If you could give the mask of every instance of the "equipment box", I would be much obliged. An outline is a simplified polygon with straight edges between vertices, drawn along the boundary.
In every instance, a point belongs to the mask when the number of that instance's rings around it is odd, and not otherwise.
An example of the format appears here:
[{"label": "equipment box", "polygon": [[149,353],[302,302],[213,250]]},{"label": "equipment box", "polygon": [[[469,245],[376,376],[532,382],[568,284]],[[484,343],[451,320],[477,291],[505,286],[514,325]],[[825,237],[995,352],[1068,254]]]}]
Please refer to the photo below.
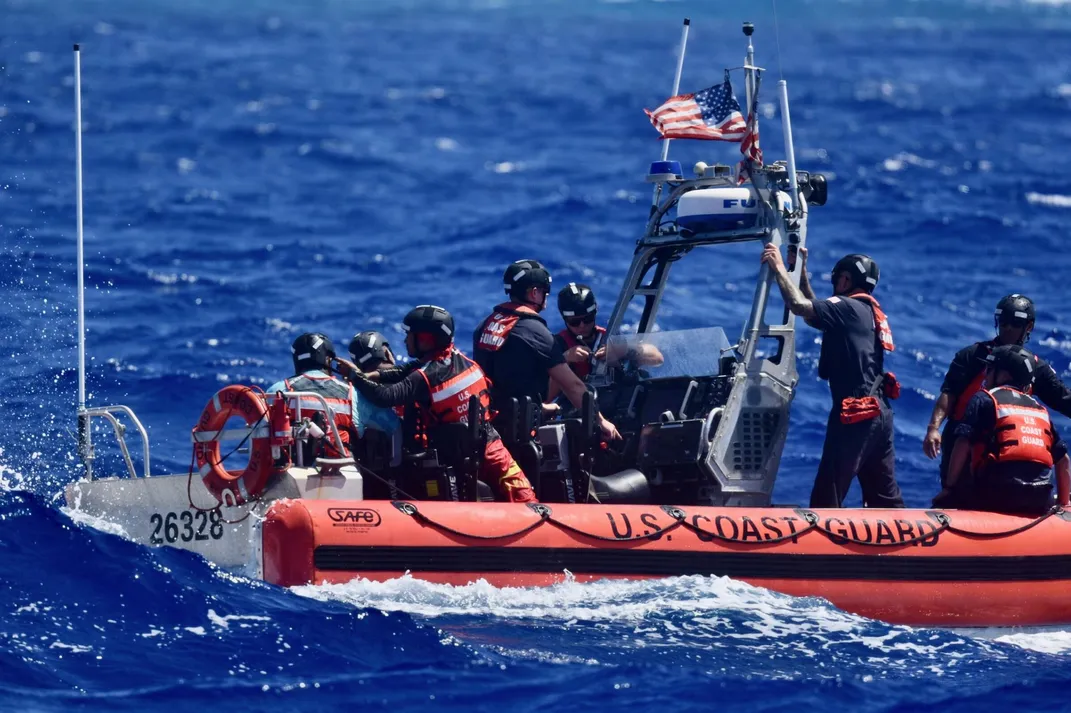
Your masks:
[{"label": "equipment box", "polygon": [[693,464],[697,462],[704,452],[703,434],[704,420],[700,419],[647,424],[642,428],[639,447],[639,460],[641,467],[650,466],[658,467]]}]

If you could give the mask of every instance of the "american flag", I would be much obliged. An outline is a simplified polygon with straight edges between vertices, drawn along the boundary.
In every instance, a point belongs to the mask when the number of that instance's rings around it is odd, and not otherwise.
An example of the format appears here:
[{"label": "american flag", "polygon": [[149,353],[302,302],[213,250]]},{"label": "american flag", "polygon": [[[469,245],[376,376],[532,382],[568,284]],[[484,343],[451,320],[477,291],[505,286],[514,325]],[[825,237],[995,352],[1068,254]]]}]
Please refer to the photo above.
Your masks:
[{"label": "american flag", "polygon": [[733,94],[730,82],[727,76],[723,83],[695,93],[675,96],[667,100],[654,111],[644,110],[663,139],[697,139],[706,140],[741,141],[745,135],[746,125],[738,103]]}]

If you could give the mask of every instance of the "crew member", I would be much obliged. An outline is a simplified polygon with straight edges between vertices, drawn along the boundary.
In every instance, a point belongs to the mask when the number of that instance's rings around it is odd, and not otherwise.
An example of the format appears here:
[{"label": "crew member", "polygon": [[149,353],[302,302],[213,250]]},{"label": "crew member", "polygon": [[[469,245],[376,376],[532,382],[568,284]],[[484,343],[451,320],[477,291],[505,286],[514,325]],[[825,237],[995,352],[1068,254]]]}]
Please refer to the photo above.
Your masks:
[{"label": "crew member", "polygon": [[[970,345],[957,352],[948,369],[938,398],[934,406],[922,449],[931,460],[940,455],[940,474],[942,486],[946,484],[950,456],[954,446],[956,426],[963,418],[971,398],[982,389],[987,357],[997,347],[1004,345],[1023,345],[1028,341],[1035,323],[1035,305],[1029,298],[1020,294],[1011,294],[1002,298],[997,304],[994,315],[995,338]],[[1071,390],[1064,384],[1050,365],[1035,354],[1033,393],[1043,404],[1064,415],[1071,417]],[[941,423],[947,418],[946,426],[941,431]]]},{"label": "crew member", "polygon": [[347,373],[347,377],[357,390],[374,404],[386,408],[399,406],[412,407],[419,412],[430,442],[435,442],[437,426],[450,423],[468,423],[470,396],[477,395],[483,407],[479,416],[485,420],[486,445],[479,472],[480,478],[493,487],[500,499],[512,502],[536,502],[534,491],[524,474],[502,443],[498,434],[486,420],[490,385],[480,367],[456,349],[453,342],[454,324],[452,316],[442,307],[422,305],[409,312],[403,320],[408,354],[419,364],[397,383],[382,384],[371,381],[356,369]]},{"label": "crew member", "polygon": [[[585,379],[590,372],[593,360],[601,360],[609,357],[612,362],[624,358],[634,359],[640,366],[660,366],[665,358],[653,344],[629,345],[623,342],[617,342],[612,347],[600,342],[607,331],[596,324],[598,306],[594,293],[588,285],[571,282],[559,292],[557,299],[558,308],[566,327],[554,336],[555,347],[562,353],[571,370],[581,379]],[[554,401],[560,392],[556,384],[551,380],[546,399],[548,403]]]},{"label": "crew member", "polygon": [[1002,345],[994,348],[988,356],[985,377],[987,388],[973,394],[955,429],[956,438],[952,450],[946,485],[933,501],[934,507],[958,507],[999,512],[1035,515],[1044,514],[1053,505],[1052,488],[1049,473],[1055,463],[1058,503],[1066,508],[1071,492],[1071,462],[1066,445],[1055,432],[1046,409],[1028,393],[1037,371],[1034,355],[1018,345]]},{"label": "crew member", "polygon": [[383,335],[376,331],[369,330],[358,333],[354,336],[349,345],[349,351],[355,366],[366,375],[377,371],[382,367],[390,367],[395,365],[396,361],[389,343]]},{"label": "crew member", "polygon": [[841,507],[852,480],[858,475],[865,507],[894,508],[904,507],[894,471],[893,413],[887,399],[897,397],[899,387],[893,375],[884,372],[884,352],[894,350],[892,334],[885,315],[872,295],[879,278],[879,267],[870,257],[860,254],[847,255],[835,264],[832,274],[833,297],[820,301],[816,299],[806,273],[807,251],[800,249],[801,271],[800,288],[793,284],[777,246],[767,245],[761,258],[773,271],[787,308],[823,333],[818,370],[819,377],[829,382],[833,403],[829,416],[822,456],[810,500],[810,507]]},{"label": "crew member", "polygon": [[[336,359],[334,346],[329,338],[319,333],[307,333],[298,337],[291,345],[295,375],[274,384],[266,391],[270,397],[282,391],[315,393],[323,396],[347,452],[352,439],[363,435],[366,426],[392,432],[400,425],[397,417],[392,412],[362,403],[353,387],[330,374],[330,363]],[[300,410],[303,415],[311,415],[327,435],[308,451],[307,465],[317,456],[338,457],[350,455],[338,453],[330,436],[323,404],[320,399],[300,398]],[[291,410],[296,412],[298,399],[291,401]]]},{"label": "crew member", "polygon": [[562,353],[571,370],[583,380],[590,372],[592,358],[602,358],[605,354],[605,343],[595,348],[607,330],[596,325],[597,305],[595,294],[588,285],[571,282],[558,293],[557,300],[558,308],[566,327],[554,336],[555,345]]},{"label": "crew member", "polygon": [[[554,340],[545,322],[538,314],[545,309],[551,285],[551,275],[542,264],[534,260],[521,260],[508,265],[504,275],[504,287],[510,301],[497,305],[474,333],[474,358],[492,382],[491,397],[492,406],[506,399],[530,397],[534,403],[541,404],[547,396],[549,383],[554,381],[575,408],[581,408],[586,386],[568,366],[562,353],[554,347]],[[615,425],[597,413],[598,426],[606,439],[620,438]],[[543,404],[543,413],[548,416],[558,410],[555,405]]]}]

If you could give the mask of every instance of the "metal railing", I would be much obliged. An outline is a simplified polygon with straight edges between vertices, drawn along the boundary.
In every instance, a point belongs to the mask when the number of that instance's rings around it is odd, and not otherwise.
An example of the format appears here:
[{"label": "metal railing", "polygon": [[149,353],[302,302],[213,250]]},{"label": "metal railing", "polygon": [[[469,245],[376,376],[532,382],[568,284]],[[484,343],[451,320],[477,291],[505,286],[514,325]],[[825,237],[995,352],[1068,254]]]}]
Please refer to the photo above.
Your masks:
[{"label": "metal railing", "polygon": [[84,442],[88,450],[84,455],[87,479],[92,480],[93,476],[92,470],[93,450],[89,436],[91,421],[92,417],[102,417],[111,424],[131,478],[138,478],[129,450],[125,441],[126,426],[119,422],[114,413],[124,413],[133,423],[141,437],[143,448],[143,477],[149,477],[150,471],[150,450],[147,432],[143,425],[130,407],[122,405],[109,406],[87,408],[80,410],[78,414],[81,425],[85,430]]}]

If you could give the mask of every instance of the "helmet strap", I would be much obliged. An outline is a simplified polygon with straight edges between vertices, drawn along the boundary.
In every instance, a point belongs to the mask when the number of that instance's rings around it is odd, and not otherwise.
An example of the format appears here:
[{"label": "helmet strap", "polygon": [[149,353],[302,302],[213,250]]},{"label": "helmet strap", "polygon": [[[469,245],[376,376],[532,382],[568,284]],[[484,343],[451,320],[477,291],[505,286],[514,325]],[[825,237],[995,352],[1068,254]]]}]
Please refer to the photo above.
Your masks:
[{"label": "helmet strap", "polygon": [[[528,299],[528,294],[534,289],[542,289],[534,286],[526,289],[521,300],[517,300],[520,304],[528,306],[538,312],[543,310],[546,306],[547,297],[545,296],[543,300],[539,302],[534,302]],[[545,294],[549,294],[548,290]]]}]

